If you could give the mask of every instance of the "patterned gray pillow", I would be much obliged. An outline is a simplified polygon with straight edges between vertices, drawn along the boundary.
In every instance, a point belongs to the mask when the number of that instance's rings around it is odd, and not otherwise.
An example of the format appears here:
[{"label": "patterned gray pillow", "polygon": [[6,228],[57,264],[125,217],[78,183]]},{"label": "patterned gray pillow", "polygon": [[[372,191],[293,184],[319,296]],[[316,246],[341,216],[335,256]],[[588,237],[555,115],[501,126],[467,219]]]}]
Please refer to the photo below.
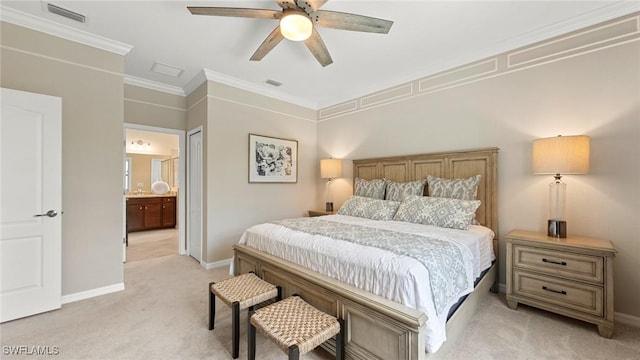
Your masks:
[{"label": "patterned gray pillow", "polygon": [[400,202],[375,199],[358,196],[353,196],[348,200],[346,201],[338,211],[336,214],[353,216],[376,220],[392,220],[400,204]]},{"label": "patterned gray pillow", "polygon": [[475,212],[480,205],[480,200],[461,200],[450,198],[425,197],[419,196],[406,196],[400,205],[393,219],[399,221],[423,224],[456,229],[467,230],[475,215]]},{"label": "patterned gray pillow", "polygon": [[444,179],[429,175],[428,174],[427,179],[429,190],[429,196],[436,197],[460,199],[461,200],[475,200],[477,196],[477,190],[481,177],[479,174],[466,179]]},{"label": "patterned gray pillow", "polygon": [[367,197],[377,199],[384,199],[386,183],[384,179],[364,180],[366,179],[356,178],[355,183],[355,190],[354,195],[359,196]]},{"label": "patterned gray pillow", "polygon": [[388,200],[398,201],[402,201],[405,196],[409,195],[413,195],[422,196],[424,192],[424,187],[427,181],[426,179],[421,179],[416,181],[406,182],[397,182],[386,180],[386,192],[385,199]]}]

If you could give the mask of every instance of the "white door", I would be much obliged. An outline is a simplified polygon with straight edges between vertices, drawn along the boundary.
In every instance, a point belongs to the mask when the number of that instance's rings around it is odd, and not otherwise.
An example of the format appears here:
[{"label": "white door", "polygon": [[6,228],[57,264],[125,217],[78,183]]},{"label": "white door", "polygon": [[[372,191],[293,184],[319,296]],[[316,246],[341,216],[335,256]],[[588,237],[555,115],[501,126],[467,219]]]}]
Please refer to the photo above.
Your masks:
[{"label": "white door", "polygon": [[55,309],[61,308],[61,98],[6,89],[1,89],[0,146],[0,194],[1,198],[0,213],[0,323],[11,320]]},{"label": "white door", "polygon": [[188,246],[188,254],[200,262],[202,262],[202,131],[198,130],[188,134],[188,152],[187,157],[189,165],[187,174],[188,178],[188,184],[187,188],[188,198],[188,226],[187,230]]}]

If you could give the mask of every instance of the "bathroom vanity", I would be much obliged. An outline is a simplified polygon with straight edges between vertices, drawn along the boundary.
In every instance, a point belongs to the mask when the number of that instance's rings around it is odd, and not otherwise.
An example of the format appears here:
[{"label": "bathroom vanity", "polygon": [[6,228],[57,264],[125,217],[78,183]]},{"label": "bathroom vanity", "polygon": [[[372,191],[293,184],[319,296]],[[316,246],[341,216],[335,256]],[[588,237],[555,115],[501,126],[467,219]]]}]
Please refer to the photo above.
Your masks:
[{"label": "bathroom vanity", "polygon": [[176,196],[158,195],[132,195],[126,197],[126,225],[127,233],[131,232],[148,230],[166,228],[174,228],[176,225]]}]

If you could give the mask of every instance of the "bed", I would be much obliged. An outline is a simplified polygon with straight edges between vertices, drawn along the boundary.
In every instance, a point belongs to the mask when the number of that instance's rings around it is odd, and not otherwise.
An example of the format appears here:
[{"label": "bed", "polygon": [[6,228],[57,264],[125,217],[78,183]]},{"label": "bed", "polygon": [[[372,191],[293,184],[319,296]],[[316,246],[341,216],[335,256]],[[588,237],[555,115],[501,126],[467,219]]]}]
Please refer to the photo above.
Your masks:
[{"label": "bed", "polygon": [[[490,290],[497,290],[497,260],[484,265],[481,269],[474,265],[473,291],[466,295],[453,314],[449,314],[449,300],[446,307],[434,306],[440,311],[428,311],[422,301],[425,297],[399,299],[388,294],[403,288],[423,288],[419,283],[405,283],[379,270],[383,283],[397,283],[386,291],[374,291],[375,285],[364,286],[347,278],[342,279],[328,269],[340,267],[333,264],[322,264],[323,260],[317,260],[315,265],[299,261],[270,250],[285,246],[277,242],[297,236],[296,221],[290,223],[262,224],[247,230],[239,244],[234,246],[234,274],[253,271],[269,282],[282,286],[284,295],[299,294],[318,309],[344,319],[347,327],[346,356],[350,359],[429,359],[443,356],[452,345],[476,310],[478,303]],[[366,180],[383,179],[404,183],[433,176],[444,179],[459,179],[481,175],[476,194],[481,204],[474,213],[478,226],[474,225],[468,229],[493,237],[487,240],[493,253],[491,259],[497,259],[497,148],[353,160],[353,178]],[[374,221],[342,215],[331,215],[314,220],[332,227],[363,226],[384,229],[379,231],[390,231],[394,221]],[[333,240],[324,233],[315,233],[310,250],[322,253],[321,259],[334,247]],[[439,330],[432,327],[433,320],[444,316],[442,332],[446,331],[446,342],[432,342]],[[411,265],[401,266],[390,272],[410,274],[411,281],[425,277],[412,271],[417,267]],[[403,232],[422,232],[413,224],[401,224]],[[360,253],[356,238],[346,253]],[[331,341],[322,345],[331,352],[335,351],[335,344]],[[300,256],[297,247],[294,252],[302,259],[313,258],[313,252]],[[429,195],[429,187],[424,186],[424,195]],[[276,243],[265,242],[272,237]],[[427,352],[429,348],[437,351]]]}]

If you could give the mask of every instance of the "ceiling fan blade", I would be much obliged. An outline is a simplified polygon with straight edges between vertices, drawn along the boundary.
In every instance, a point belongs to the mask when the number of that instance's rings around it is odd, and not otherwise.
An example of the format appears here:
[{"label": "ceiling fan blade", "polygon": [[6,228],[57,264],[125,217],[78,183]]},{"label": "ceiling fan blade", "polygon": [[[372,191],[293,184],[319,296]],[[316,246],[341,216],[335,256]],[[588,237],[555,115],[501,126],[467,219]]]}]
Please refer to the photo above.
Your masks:
[{"label": "ceiling fan blade", "polygon": [[308,39],[304,41],[305,44],[314,56],[323,67],[325,67],[333,62],[327,48],[315,27],[313,27],[312,34]]},{"label": "ceiling fan blade", "polygon": [[337,12],[331,11],[319,10],[313,15],[317,18],[315,24],[322,27],[330,28],[354,31],[380,33],[384,34],[388,33],[394,21],[392,21],[354,14]]},{"label": "ceiling fan blade", "polygon": [[275,0],[278,5],[284,9],[296,9],[297,7],[296,2],[293,0]]},{"label": "ceiling fan blade", "polygon": [[194,15],[224,16],[233,17],[255,18],[264,19],[279,19],[282,11],[276,10],[262,9],[240,8],[216,7],[187,7],[188,10]]},{"label": "ceiling fan blade", "polygon": [[[317,10],[327,2],[327,0],[296,0],[298,7],[302,8],[309,13],[317,11]],[[311,7],[308,10],[307,7]]]},{"label": "ceiling fan blade", "polygon": [[284,38],[280,30],[279,24],[267,37],[254,53],[250,59],[252,61],[260,61]]}]

